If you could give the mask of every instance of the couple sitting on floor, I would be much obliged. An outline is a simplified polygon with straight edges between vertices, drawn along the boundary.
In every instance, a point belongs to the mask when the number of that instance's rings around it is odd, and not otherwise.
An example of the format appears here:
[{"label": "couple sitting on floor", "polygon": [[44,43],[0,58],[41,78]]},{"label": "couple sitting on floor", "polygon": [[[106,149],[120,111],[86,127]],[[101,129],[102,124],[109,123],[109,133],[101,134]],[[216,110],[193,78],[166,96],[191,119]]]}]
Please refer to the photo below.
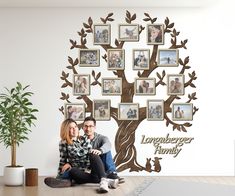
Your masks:
[{"label": "couple sitting on floor", "polygon": [[99,192],[104,193],[108,192],[109,188],[116,188],[119,183],[123,183],[124,179],[119,177],[116,171],[116,167],[113,161],[111,153],[111,144],[108,138],[100,134],[95,133],[96,125],[96,120],[91,117],[87,117],[84,121],[83,128],[85,135],[83,136],[79,136],[79,132],[77,124],[73,119],[67,119],[62,123],[60,133],[61,140],[59,144],[60,158],[59,166],[58,170],[58,174],[56,178],[49,177],[45,178],[44,182],[49,186],[55,188],[64,187],[68,187],[72,185],[72,181],[77,184],[92,183],[100,183]]}]

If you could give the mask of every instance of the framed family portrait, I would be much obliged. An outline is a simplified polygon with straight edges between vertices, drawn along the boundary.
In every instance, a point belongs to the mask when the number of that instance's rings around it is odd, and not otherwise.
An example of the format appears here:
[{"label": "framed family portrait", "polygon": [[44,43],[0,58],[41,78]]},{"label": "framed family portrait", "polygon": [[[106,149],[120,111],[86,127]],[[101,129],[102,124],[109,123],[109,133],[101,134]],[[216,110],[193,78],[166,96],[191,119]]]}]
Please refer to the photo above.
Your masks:
[{"label": "framed family portrait", "polygon": [[148,49],[133,49],[133,70],[148,70],[149,68],[150,54],[150,50]]},{"label": "framed family portrait", "polygon": [[162,100],[147,100],[147,107],[146,114],[147,120],[154,121],[159,121],[164,120],[164,101]]},{"label": "framed family portrait", "polygon": [[66,103],[65,106],[65,119],[71,118],[72,119],[75,121],[83,121],[85,118],[85,104],[83,103]]},{"label": "framed family portrait", "polygon": [[125,50],[123,49],[111,49],[107,50],[107,56],[108,70],[124,70],[125,66]]},{"label": "framed family portrait", "polygon": [[119,41],[139,41],[139,25],[137,24],[120,24],[118,28],[119,28],[119,35],[118,37]]},{"label": "framed family portrait", "polygon": [[177,121],[192,121],[193,119],[193,104],[191,103],[180,103],[174,104],[173,102],[172,107],[172,120]]},{"label": "framed family portrait", "polygon": [[100,66],[100,53],[99,49],[80,49],[79,52],[79,59],[80,65],[81,67],[85,67]]},{"label": "framed family portrait", "polygon": [[93,100],[93,115],[96,120],[110,120],[110,102],[112,101],[108,100],[103,100],[103,99],[101,100]]},{"label": "framed family portrait", "polygon": [[184,95],[184,75],[182,74],[170,74],[168,75],[167,76],[167,94],[170,95]]},{"label": "framed family portrait", "polygon": [[174,67],[178,66],[179,52],[179,50],[177,49],[159,49],[158,52],[158,66],[167,66],[171,67],[170,66]]},{"label": "framed family portrait", "polygon": [[136,96],[137,95],[155,95],[155,90],[156,92],[155,84],[156,82],[155,78],[135,78],[135,83],[134,88]]},{"label": "framed family portrait", "polygon": [[122,78],[102,78],[102,95],[121,95],[122,93]]},{"label": "framed family portrait", "polygon": [[163,45],[164,43],[164,25],[162,24],[151,24],[147,25],[147,44],[152,45]]},{"label": "framed family portrait", "polygon": [[95,45],[108,45],[110,44],[111,34],[111,25],[107,24],[94,24],[93,27],[94,44]]},{"label": "framed family portrait", "polygon": [[138,120],[139,118],[139,104],[137,103],[119,103],[118,108],[118,119],[121,120]]},{"label": "framed family portrait", "polygon": [[74,74],[73,77],[73,94],[76,95],[89,95],[90,93],[90,75],[82,74]]}]

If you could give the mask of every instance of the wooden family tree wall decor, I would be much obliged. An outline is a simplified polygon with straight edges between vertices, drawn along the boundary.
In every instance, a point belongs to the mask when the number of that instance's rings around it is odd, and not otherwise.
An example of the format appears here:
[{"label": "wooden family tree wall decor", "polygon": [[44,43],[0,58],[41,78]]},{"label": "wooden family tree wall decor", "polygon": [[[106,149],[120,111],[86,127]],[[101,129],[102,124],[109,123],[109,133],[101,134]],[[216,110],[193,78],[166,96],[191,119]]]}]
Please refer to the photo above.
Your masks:
[{"label": "wooden family tree wall decor", "polygon": [[[68,60],[69,65],[66,67],[71,74],[62,71],[61,79],[63,82],[61,89],[68,88],[74,89],[72,95],[62,92],[60,99],[66,102],[59,110],[67,117],[71,117],[69,111],[72,106],[77,106],[75,120],[83,120],[85,116],[90,112],[92,116],[96,115],[93,106],[94,101],[89,97],[92,85],[101,88],[102,95],[106,95],[120,96],[120,102],[116,108],[109,102],[108,108],[110,117],[114,119],[118,126],[115,139],[115,146],[116,154],[114,158],[118,171],[123,171],[127,169],[130,171],[137,171],[159,172],[161,168],[159,161],[161,157],[155,157],[154,165],[155,169],[151,169],[150,159],[147,157],[147,162],[144,166],[138,163],[137,151],[135,145],[135,133],[139,125],[144,119],[156,121],[156,125],[161,121],[165,121],[167,128],[170,124],[174,130],[186,132],[188,127],[193,125],[187,121],[192,121],[193,117],[198,110],[192,103],[196,99],[196,91],[185,96],[185,91],[191,88],[196,88],[193,82],[197,79],[195,71],[190,72],[189,57],[183,59],[179,58],[180,49],[186,49],[187,39],[182,41],[178,41],[179,32],[174,27],[174,23],[170,23],[168,16],[163,23],[157,23],[157,18],[152,18],[148,13],[144,13],[143,21],[147,24],[144,26],[133,22],[136,20],[136,15],[126,10],[125,23],[118,26],[118,37],[114,42],[115,46],[111,45],[111,23],[113,23],[113,13],[109,13],[106,17],[100,17],[100,24],[94,24],[93,20],[90,16],[87,23],[83,23],[83,27],[78,33],[79,41],[70,40],[71,45],[70,50],[79,49],[79,57],[72,58],[69,55]],[[127,76],[125,72],[125,52],[124,47],[126,42],[139,42],[139,37],[142,33],[146,33],[146,45],[151,45],[152,49],[137,49],[133,50],[133,70],[137,72],[135,81],[131,82],[127,82]],[[113,78],[102,78],[101,72],[97,73],[95,69],[91,70],[91,75],[86,75],[78,71],[78,67],[91,67],[100,66],[100,57],[107,62],[108,68]],[[149,99],[156,94],[156,89],[161,86],[165,86],[167,89],[166,99],[157,100]],[[140,95],[148,98],[146,107],[139,107],[138,103],[133,103],[133,97]],[[170,74],[166,75],[166,70],[172,73],[172,67],[179,69],[176,74]],[[92,44],[97,46],[93,48],[88,48],[89,37]],[[164,45],[167,39],[171,40],[169,46]],[[99,107],[100,116],[105,108]],[[183,96],[186,101],[180,102]],[[99,47],[103,51],[93,49]],[[77,100],[72,103],[71,98]],[[157,72],[160,68],[164,71]],[[78,112],[83,109],[84,113]],[[149,77],[151,73],[155,76]],[[83,84],[83,89],[80,84]],[[83,125],[79,124],[80,128]]]}]

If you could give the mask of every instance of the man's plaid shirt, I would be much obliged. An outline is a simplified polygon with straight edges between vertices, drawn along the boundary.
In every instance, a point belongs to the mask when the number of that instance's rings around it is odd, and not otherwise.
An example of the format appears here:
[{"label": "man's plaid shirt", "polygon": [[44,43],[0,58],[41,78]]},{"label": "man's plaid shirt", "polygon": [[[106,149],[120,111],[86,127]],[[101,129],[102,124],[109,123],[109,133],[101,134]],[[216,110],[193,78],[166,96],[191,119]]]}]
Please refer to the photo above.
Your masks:
[{"label": "man's plaid shirt", "polygon": [[77,140],[73,141],[73,144],[66,144],[68,143],[64,140],[61,140],[59,144],[60,158],[59,166],[58,170],[58,174],[60,173],[63,166],[67,163],[69,163],[72,167],[76,167],[80,169],[85,169],[89,168],[90,164],[88,153],[92,147],[90,143],[90,140],[85,137],[81,137],[80,140]]}]

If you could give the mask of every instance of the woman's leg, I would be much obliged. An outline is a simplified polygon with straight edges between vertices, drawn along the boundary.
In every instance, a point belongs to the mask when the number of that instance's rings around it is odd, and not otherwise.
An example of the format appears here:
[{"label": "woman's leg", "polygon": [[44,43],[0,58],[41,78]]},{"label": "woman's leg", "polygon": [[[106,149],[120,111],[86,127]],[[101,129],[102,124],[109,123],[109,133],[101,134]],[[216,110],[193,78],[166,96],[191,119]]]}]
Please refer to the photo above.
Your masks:
[{"label": "woman's leg", "polygon": [[89,154],[90,160],[91,174],[98,177],[99,179],[104,178],[106,178],[105,168],[103,162],[100,157],[99,155],[91,154]]}]

